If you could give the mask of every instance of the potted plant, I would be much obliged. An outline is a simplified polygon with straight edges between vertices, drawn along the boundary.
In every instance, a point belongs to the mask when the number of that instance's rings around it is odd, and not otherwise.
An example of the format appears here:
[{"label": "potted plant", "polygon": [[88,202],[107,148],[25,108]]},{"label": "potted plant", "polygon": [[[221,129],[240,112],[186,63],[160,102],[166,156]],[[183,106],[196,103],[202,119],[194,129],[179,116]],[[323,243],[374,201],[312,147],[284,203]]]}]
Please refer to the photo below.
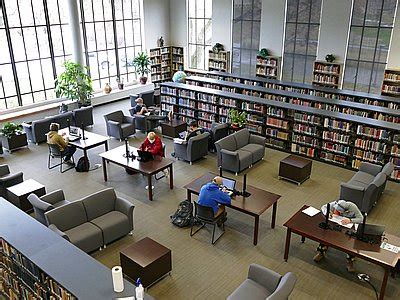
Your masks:
[{"label": "potted plant", "polygon": [[123,90],[124,86],[124,78],[121,78],[117,77],[116,82],[117,80],[118,88],[119,90]]},{"label": "potted plant", "polygon": [[92,81],[90,77],[87,73],[89,69],[87,66],[82,66],[81,64],[69,61],[64,62],[65,71],[59,75],[55,82],[55,91],[57,97],[65,97],[72,100],[77,100],[79,106],[89,106],[91,103],[91,99],[93,91]]},{"label": "potted plant", "polygon": [[212,51],[216,54],[220,52],[220,51],[224,51],[224,46],[222,44],[218,43],[217,43],[213,46]]},{"label": "potted plant", "polygon": [[333,63],[334,62],[336,58],[335,55],[331,54],[327,54],[325,57],[325,60],[330,63]]},{"label": "potted plant", "polygon": [[11,122],[8,122],[4,124],[3,128],[0,129],[0,136],[1,144],[2,142],[4,148],[8,149],[11,152],[16,149],[26,146],[27,146],[27,139],[26,135],[22,130],[22,125]]},{"label": "potted plant", "polygon": [[140,52],[133,60],[133,62],[132,62],[135,69],[136,74],[137,74],[141,75],[140,79],[140,83],[142,84],[146,84],[147,80],[147,77],[144,75],[147,74],[150,72],[149,66],[150,64],[150,60],[148,56],[145,52]]},{"label": "potted plant", "polygon": [[236,129],[244,127],[246,123],[247,115],[245,111],[241,112],[235,109],[230,109],[228,115],[228,119],[231,124],[231,127]]},{"label": "potted plant", "polygon": [[261,58],[265,59],[270,55],[269,51],[265,48],[262,48],[258,53],[258,54]]}]

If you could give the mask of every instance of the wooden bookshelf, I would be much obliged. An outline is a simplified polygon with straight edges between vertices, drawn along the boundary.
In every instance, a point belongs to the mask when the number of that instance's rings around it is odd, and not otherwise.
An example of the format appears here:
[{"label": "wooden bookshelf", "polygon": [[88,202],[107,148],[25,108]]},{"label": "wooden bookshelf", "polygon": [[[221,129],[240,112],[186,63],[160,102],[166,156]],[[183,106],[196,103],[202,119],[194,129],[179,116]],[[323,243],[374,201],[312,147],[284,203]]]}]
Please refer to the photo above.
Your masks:
[{"label": "wooden bookshelf", "polygon": [[314,64],[313,75],[313,79],[312,84],[317,85],[326,86],[334,88],[339,88],[340,84],[341,77],[342,65],[337,63],[333,63],[322,61],[315,61]]},{"label": "wooden bookshelf", "polygon": [[174,73],[179,70],[183,70],[184,62],[184,58],[183,47],[165,46],[151,49],[149,51],[151,66],[150,64],[151,76],[151,80],[154,84],[156,88],[160,85],[158,84],[165,81],[170,81]]},{"label": "wooden bookshelf", "polygon": [[211,50],[209,50],[209,54],[208,67],[209,71],[211,71],[230,72],[230,51],[220,51],[217,53],[215,53]]},{"label": "wooden bookshelf", "polygon": [[[267,137],[267,146],[347,168],[358,169],[360,161],[366,161],[384,165],[388,160],[396,161],[398,150],[395,146],[400,145],[400,125],[394,123],[310,106],[302,105],[303,97],[310,97],[310,95],[300,95],[292,92],[278,91],[284,94],[269,94],[265,97],[257,97],[194,85],[175,83],[162,83],[161,88],[161,104],[168,103],[173,111],[179,116],[187,117],[210,124],[214,122],[227,122],[228,110],[232,108],[247,112],[249,121],[246,125],[251,131]],[[180,111],[182,103],[181,99],[185,99],[193,112],[189,116]],[[357,141],[366,140],[370,141],[368,150],[359,149]],[[399,174],[392,173],[392,179],[400,180]],[[165,115],[169,110],[165,111],[162,107],[162,111]],[[370,149],[382,150],[374,152]]]},{"label": "wooden bookshelf", "polygon": [[386,69],[384,73],[384,77],[381,90],[381,94],[383,95],[395,97],[399,97],[400,99],[400,69]]},{"label": "wooden bookshelf", "polygon": [[262,57],[259,55],[257,55],[256,72],[256,76],[268,78],[277,79],[279,75],[279,61],[280,61],[279,57],[273,56]]}]

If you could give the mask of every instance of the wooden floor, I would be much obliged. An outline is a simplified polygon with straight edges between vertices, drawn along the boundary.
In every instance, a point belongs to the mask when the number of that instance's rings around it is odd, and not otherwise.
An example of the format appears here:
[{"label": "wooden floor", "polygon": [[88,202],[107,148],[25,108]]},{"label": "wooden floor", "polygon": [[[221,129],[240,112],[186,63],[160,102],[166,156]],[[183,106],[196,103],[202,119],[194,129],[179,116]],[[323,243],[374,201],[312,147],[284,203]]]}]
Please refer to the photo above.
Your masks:
[{"label": "wooden floor", "polygon": [[[370,287],[358,281],[355,275],[347,273],[345,266],[345,254],[331,249],[326,260],[318,264],[314,263],[312,259],[317,244],[311,241],[301,244],[299,237],[293,236],[288,263],[283,261],[283,254],[286,231],[282,224],[305,203],[319,208],[324,203],[338,198],[340,182],[349,180],[355,172],[330,165],[313,161],[312,177],[300,186],[277,178],[279,162],[288,154],[266,148],[265,160],[256,165],[248,171],[248,184],[282,195],[278,203],[277,224],[275,229],[270,229],[271,210],[266,211],[260,218],[259,242],[257,246],[252,245],[253,218],[229,209],[225,235],[213,247],[210,242],[210,230],[202,230],[192,238],[189,235],[190,229],[180,229],[171,224],[170,215],[174,213],[180,201],[185,199],[186,193],[182,186],[197,177],[210,170],[217,172],[215,154],[211,154],[191,166],[187,163],[178,161],[174,164],[174,190],[169,190],[167,179],[155,182],[154,202],[147,201],[146,179],[140,175],[129,175],[121,168],[111,164],[109,168],[109,181],[104,183],[101,168],[87,173],[77,173],[73,170],[60,174],[57,169],[48,170],[46,165],[47,159],[47,146],[42,144],[17,151],[0,158],[0,163],[8,163],[14,173],[23,170],[25,179],[33,178],[45,185],[48,192],[60,188],[64,190],[68,200],[73,200],[107,187],[114,187],[119,195],[135,203],[134,235],[125,237],[107,246],[104,251],[92,253],[93,257],[109,267],[119,264],[119,251],[131,243],[147,236],[161,243],[172,250],[173,269],[171,274],[150,288],[147,292],[158,299],[224,299],[246,278],[249,264],[257,263],[272,269],[282,274],[291,270],[299,277],[291,299],[349,299],[374,299],[374,292]],[[400,185],[389,181],[386,190],[378,204],[368,216],[368,221],[386,225],[387,232],[400,236]],[[92,131],[105,134],[103,115],[108,112],[121,109],[127,114],[128,100],[95,108],[95,124]],[[370,274],[373,283],[379,290],[383,273],[382,269],[364,261],[357,260],[355,264],[357,272]],[[400,299],[400,279],[389,278],[386,295],[388,299]],[[101,162],[98,153],[104,151],[101,147],[89,151],[91,165]],[[140,133],[130,139],[131,145],[138,145],[145,135]],[[172,141],[165,139],[168,155],[172,152]],[[119,141],[111,140],[110,149],[122,144]],[[77,150],[76,159],[83,154]],[[238,176],[237,180],[242,180],[242,176]],[[112,288],[112,282],[106,283]]]}]

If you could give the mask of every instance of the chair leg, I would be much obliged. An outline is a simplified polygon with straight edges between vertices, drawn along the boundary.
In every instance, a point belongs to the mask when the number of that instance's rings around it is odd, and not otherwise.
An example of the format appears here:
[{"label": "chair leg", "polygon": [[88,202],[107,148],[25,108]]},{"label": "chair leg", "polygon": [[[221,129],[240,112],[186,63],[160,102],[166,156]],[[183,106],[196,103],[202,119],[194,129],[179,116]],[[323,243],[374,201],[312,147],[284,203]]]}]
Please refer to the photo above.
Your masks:
[{"label": "chair leg", "polygon": [[190,236],[192,237],[194,235],[199,231],[205,226],[205,223],[202,223],[202,227],[201,225],[194,233],[193,231],[194,223],[193,221],[191,228]]},{"label": "chair leg", "polygon": [[225,231],[224,224],[222,227],[223,231],[222,232],[217,238],[217,239],[214,240],[214,236],[217,223],[216,225],[215,223],[213,229],[212,242],[211,240],[212,244],[212,245],[216,245],[215,244],[222,236],[223,234],[224,236]]}]

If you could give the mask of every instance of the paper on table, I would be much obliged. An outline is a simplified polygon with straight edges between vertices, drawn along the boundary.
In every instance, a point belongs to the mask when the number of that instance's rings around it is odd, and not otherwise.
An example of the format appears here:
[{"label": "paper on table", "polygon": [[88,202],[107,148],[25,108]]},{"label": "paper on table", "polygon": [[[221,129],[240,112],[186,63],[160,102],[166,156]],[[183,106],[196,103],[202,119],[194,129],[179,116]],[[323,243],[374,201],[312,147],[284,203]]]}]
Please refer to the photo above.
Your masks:
[{"label": "paper on table", "polygon": [[397,246],[395,246],[386,242],[382,242],[381,246],[380,246],[381,248],[395,253],[399,253],[400,252],[400,248]]},{"label": "paper on table", "polygon": [[302,211],[304,213],[307,215],[312,217],[313,216],[314,216],[320,212],[321,211],[317,209],[311,206],[307,208]]},{"label": "paper on table", "polygon": [[331,218],[329,220],[338,224],[345,227],[350,229],[353,225],[353,223],[350,223],[345,225],[341,223],[342,221],[345,217],[340,216],[336,215],[333,214]]}]

